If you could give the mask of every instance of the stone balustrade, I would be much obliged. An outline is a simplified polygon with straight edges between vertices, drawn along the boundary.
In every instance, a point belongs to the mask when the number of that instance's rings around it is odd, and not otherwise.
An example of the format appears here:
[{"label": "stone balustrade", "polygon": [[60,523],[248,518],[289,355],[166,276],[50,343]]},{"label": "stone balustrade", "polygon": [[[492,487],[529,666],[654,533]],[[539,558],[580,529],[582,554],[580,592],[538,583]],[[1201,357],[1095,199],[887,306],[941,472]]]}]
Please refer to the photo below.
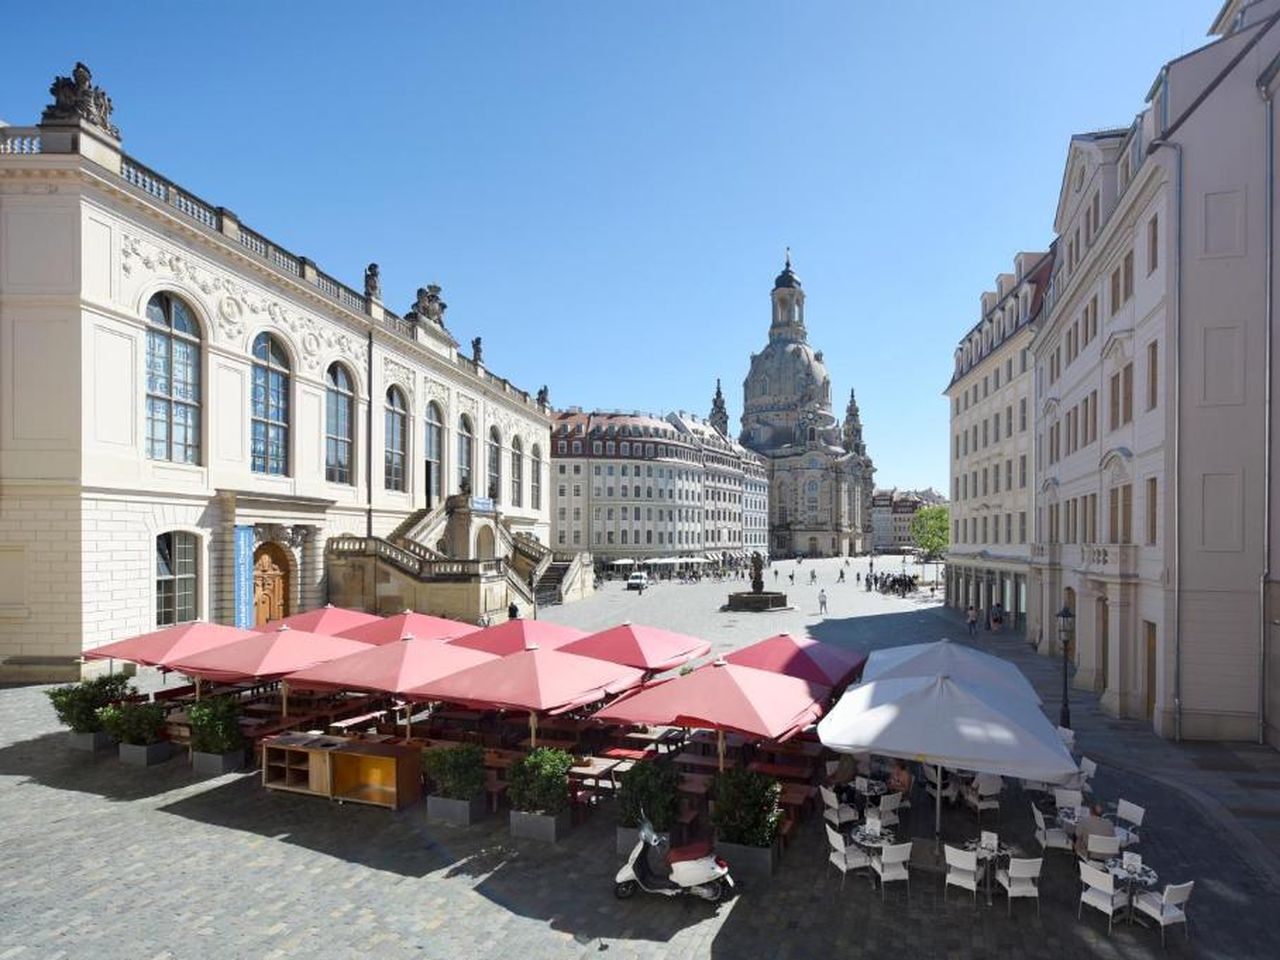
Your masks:
[{"label": "stone balustrade", "polygon": [[30,127],[10,127],[0,127],[0,155],[35,155],[43,152],[43,143],[40,128]]}]

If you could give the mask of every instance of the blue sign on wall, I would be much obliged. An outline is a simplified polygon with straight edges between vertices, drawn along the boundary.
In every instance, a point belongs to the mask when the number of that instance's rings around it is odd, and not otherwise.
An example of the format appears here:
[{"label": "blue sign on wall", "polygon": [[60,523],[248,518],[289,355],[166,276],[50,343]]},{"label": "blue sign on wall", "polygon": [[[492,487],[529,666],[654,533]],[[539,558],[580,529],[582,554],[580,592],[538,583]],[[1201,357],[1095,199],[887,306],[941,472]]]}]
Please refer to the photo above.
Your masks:
[{"label": "blue sign on wall", "polygon": [[253,590],[253,571],[254,529],[252,525],[237,525],[234,529],[234,591],[235,627],[252,628],[255,624],[255,612]]}]

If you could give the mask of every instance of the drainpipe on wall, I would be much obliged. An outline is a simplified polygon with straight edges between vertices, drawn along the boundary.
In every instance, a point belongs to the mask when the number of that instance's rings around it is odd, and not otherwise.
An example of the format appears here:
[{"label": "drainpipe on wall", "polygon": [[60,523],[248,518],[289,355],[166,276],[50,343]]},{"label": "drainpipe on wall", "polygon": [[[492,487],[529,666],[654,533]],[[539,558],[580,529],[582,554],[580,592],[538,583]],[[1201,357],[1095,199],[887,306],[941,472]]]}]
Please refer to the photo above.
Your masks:
[{"label": "drainpipe on wall", "polygon": [[1174,500],[1172,519],[1174,550],[1173,592],[1174,596],[1174,682],[1173,705],[1174,741],[1181,741],[1182,711],[1181,630],[1181,536],[1180,513],[1181,509],[1180,442],[1182,428],[1180,358],[1181,353],[1183,230],[1183,153],[1181,144],[1159,138],[1151,142],[1149,153],[1163,146],[1174,151],[1175,163],[1174,217],[1175,221],[1174,283],[1173,390],[1174,423],[1172,459],[1173,495]]},{"label": "drainpipe on wall", "polygon": [[373,357],[374,339],[372,329],[367,332],[367,400],[366,423],[366,485],[367,489],[366,510],[366,537],[373,538],[373,520],[372,516],[373,500],[373,467],[372,430],[374,405],[373,400],[373,380],[374,364]]}]

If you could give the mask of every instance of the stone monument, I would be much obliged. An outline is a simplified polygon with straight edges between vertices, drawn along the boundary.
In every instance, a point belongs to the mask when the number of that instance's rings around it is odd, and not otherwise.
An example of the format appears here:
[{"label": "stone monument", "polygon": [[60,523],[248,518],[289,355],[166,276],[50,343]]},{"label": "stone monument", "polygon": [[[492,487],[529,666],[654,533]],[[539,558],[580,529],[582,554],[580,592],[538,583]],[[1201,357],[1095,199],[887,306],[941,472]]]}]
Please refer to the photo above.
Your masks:
[{"label": "stone monument", "polygon": [[727,609],[733,611],[762,612],[788,608],[787,595],[779,591],[766,591],[764,588],[762,555],[756,550],[751,557],[751,591],[731,593],[728,598]]}]

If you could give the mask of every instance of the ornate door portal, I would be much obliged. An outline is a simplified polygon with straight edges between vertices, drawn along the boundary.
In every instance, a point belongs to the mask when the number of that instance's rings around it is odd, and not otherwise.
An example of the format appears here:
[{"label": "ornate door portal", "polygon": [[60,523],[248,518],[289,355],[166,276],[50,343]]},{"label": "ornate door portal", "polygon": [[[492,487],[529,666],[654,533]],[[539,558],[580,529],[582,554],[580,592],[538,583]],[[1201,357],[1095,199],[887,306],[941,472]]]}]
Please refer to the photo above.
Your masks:
[{"label": "ornate door portal", "polygon": [[254,596],[256,625],[261,626],[289,615],[289,562],[284,548],[272,541],[260,545],[254,552]]}]

